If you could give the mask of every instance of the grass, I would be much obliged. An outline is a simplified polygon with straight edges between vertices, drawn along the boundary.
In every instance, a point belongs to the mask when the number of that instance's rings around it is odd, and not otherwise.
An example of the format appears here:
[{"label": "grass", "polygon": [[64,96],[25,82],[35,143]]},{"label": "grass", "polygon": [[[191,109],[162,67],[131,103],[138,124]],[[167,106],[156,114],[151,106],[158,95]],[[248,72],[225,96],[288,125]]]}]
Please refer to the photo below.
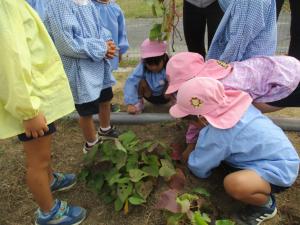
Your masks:
[{"label": "grass", "polygon": [[[146,3],[150,1],[144,0],[116,0],[116,1],[120,6],[122,9],[124,13],[126,18],[149,18],[154,17],[152,13],[152,10],[151,5],[152,4]],[[177,8],[180,9],[182,8],[183,0],[176,0]],[[157,12],[158,16],[161,16],[162,14],[162,10],[158,7],[156,7]],[[159,6],[158,4],[155,5]]]}]

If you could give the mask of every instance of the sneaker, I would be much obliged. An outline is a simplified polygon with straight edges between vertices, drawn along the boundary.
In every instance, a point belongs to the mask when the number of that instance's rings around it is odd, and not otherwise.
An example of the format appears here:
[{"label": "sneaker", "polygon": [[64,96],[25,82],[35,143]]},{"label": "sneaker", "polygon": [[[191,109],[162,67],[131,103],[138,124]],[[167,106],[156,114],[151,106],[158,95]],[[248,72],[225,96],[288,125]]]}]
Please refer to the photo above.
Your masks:
[{"label": "sneaker", "polygon": [[144,109],[144,100],[143,99],[139,99],[138,104],[137,102],[134,106],[136,107],[137,113],[142,113],[142,112]]},{"label": "sneaker", "polygon": [[236,221],[238,225],[259,225],[263,222],[272,218],[277,214],[277,210],[276,205],[275,198],[271,195],[273,202],[272,206],[270,208],[268,207],[248,206],[238,215],[236,217]]},{"label": "sneaker", "polygon": [[51,210],[50,214],[46,216],[38,209],[37,213],[37,217],[35,221],[35,225],[78,225],[83,222],[83,221],[86,217],[86,210],[83,208],[77,206],[73,206],[69,205],[65,202],[63,201],[57,200],[56,199],[54,208]]},{"label": "sneaker", "polygon": [[111,112],[120,112],[121,111],[120,106],[119,104],[111,104]]},{"label": "sneaker", "polygon": [[114,139],[118,138],[119,134],[119,133],[113,125],[110,130],[106,131],[102,131],[100,127],[99,129],[98,132],[99,139],[104,140],[110,139]]},{"label": "sneaker", "polygon": [[86,154],[90,151],[96,146],[100,144],[102,144],[103,141],[101,141],[103,140],[97,137],[98,139],[98,140],[95,145],[89,146],[86,142],[84,145],[83,150],[82,150],[84,154]]},{"label": "sneaker", "polygon": [[69,174],[57,173],[53,173],[54,179],[54,181],[50,187],[52,192],[61,191],[65,191],[73,187],[76,183],[76,175],[74,174]]}]

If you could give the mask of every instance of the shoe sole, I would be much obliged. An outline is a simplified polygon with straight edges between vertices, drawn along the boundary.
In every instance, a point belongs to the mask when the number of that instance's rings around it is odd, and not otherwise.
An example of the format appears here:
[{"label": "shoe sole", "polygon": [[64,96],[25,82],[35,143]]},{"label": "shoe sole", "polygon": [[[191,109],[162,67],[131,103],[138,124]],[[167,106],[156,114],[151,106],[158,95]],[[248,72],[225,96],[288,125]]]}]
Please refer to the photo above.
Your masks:
[{"label": "shoe sole", "polygon": [[271,218],[275,217],[275,216],[277,213],[277,209],[276,206],[272,214],[267,214],[267,216],[261,216],[259,219],[262,221],[258,221],[257,225],[259,225],[266,221],[271,219]]},{"label": "shoe sole", "polygon": [[72,188],[76,185],[77,181],[74,182],[74,183],[66,187],[53,191],[52,192],[52,193],[59,192],[63,192],[68,190]]},{"label": "shoe sole", "polygon": [[[87,217],[86,212],[85,210],[84,215],[84,217],[79,221],[75,223],[71,224],[74,225],[78,225],[82,223],[86,218]],[[35,225],[41,225],[39,224],[38,224],[35,220]]]}]

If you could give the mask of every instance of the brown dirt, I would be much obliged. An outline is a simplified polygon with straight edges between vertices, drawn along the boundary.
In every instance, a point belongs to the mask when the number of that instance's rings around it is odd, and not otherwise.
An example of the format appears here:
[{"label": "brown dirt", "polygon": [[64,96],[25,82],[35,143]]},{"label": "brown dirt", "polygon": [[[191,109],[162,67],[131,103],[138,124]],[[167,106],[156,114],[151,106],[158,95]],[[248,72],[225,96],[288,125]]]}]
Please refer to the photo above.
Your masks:
[{"label": "brown dirt", "polygon": [[[24,182],[24,157],[21,144],[15,139],[9,139],[0,141],[0,168],[1,172],[0,177],[0,225],[28,225],[33,223],[33,216],[36,209],[36,205],[28,192]],[[55,194],[55,197],[66,200],[71,203],[80,205],[88,209],[89,214],[87,220],[82,224],[87,225],[132,225],[136,224],[143,225],[159,225],[165,224],[163,213],[155,209],[155,202],[159,193],[166,188],[161,182],[149,199],[148,203],[142,206],[130,209],[129,215],[125,216],[121,213],[114,212],[113,205],[105,205],[97,195],[89,190],[80,182],[74,189],[64,193]],[[58,127],[58,131],[55,135],[53,143],[53,168],[58,171],[78,173],[82,167],[82,160],[83,156],[81,152],[83,141],[79,128],[76,122],[67,120],[63,120],[57,123]],[[223,174],[222,169],[218,169],[208,180],[199,180],[189,174],[188,179],[187,189],[198,186],[206,188],[211,194],[211,201],[223,218],[229,218],[239,206],[236,202],[229,198],[224,192],[222,185],[222,180]],[[300,224],[299,220],[300,210],[299,204],[300,200],[300,178],[298,178],[296,184],[287,191],[278,196],[279,217],[266,224],[273,225],[293,225]],[[143,126],[119,126],[120,131],[124,131],[130,129],[136,132],[141,138],[150,139],[158,138],[163,141],[169,143],[181,141],[184,142],[184,129],[174,123],[169,124],[159,124]],[[298,149],[300,149],[300,138],[299,133],[288,133],[290,138]]]}]

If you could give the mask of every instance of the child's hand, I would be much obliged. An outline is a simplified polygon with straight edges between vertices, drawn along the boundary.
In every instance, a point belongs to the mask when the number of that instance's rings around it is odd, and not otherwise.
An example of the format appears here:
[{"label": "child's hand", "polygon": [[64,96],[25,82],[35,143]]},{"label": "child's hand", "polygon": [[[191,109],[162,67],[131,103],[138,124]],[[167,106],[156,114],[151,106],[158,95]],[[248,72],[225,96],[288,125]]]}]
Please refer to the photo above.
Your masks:
[{"label": "child's hand", "polygon": [[37,116],[31,119],[23,121],[23,125],[25,129],[25,133],[28,138],[33,137],[33,138],[37,138],[41,136],[44,136],[44,132],[47,132],[49,129],[47,125],[46,119],[43,113],[39,113]]},{"label": "child's hand", "polygon": [[107,48],[106,57],[109,59],[113,59],[111,58],[115,57],[116,50],[116,46],[114,42],[110,40],[106,42],[107,46]]},{"label": "child's hand", "polygon": [[137,112],[137,108],[133,105],[128,105],[127,108],[127,112],[130,114],[136,114]]}]

